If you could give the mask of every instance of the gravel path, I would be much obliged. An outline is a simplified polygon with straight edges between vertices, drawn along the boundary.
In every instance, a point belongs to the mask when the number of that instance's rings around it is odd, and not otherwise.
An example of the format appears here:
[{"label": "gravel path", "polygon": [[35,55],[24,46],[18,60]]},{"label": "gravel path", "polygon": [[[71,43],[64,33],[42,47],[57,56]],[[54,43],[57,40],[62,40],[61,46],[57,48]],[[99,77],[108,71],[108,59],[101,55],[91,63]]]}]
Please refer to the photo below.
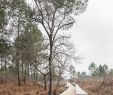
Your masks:
[{"label": "gravel path", "polygon": [[61,94],[59,95],[89,95],[84,91],[76,84],[75,85],[75,86],[70,83],[67,83],[67,86],[69,86],[69,88]]}]

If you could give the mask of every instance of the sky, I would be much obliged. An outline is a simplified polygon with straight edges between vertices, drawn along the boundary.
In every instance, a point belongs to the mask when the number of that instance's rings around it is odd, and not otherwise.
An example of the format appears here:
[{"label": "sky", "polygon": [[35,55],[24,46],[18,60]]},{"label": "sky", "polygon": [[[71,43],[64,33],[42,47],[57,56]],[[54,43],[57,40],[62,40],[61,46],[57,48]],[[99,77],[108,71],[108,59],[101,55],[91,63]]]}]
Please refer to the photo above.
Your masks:
[{"label": "sky", "polygon": [[[113,0],[89,0],[87,9],[86,10],[84,13],[77,17],[75,17],[76,21],[76,22],[72,28],[68,31],[71,31],[72,37],[72,39],[75,45],[75,47],[77,50],[77,55],[80,55],[82,59],[82,60],[79,61],[82,63],[75,63],[75,69],[80,72],[85,71],[89,73],[88,66],[92,63],[90,62],[95,62],[97,65],[102,64],[106,64],[111,68],[113,68],[113,33]],[[31,0],[27,0],[30,2],[31,2]]]},{"label": "sky", "polygon": [[89,65],[92,61],[96,63],[97,65],[102,64],[106,64],[111,68],[113,68],[113,33],[113,0],[89,0],[88,5],[88,6],[85,12],[76,18],[76,22],[72,28],[68,31],[71,31],[72,34],[72,38],[77,49],[77,53],[84,59],[82,59],[80,64],[78,64],[76,63],[75,67],[77,71],[84,71],[88,72],[88,67]]}]

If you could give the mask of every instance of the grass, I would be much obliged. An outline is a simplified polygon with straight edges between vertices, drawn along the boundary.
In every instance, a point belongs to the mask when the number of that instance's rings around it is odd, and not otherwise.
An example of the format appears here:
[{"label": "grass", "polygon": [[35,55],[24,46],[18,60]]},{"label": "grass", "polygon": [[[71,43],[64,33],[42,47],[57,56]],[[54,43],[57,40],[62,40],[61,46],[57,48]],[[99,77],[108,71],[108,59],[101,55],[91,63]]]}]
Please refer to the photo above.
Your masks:
[{"label": "grass", "polygon": [[[29,82],[31,81],[27,82],[24,86],[24,84],[19,87],[20,86],[17,86],[16,82],[7,82],[0,85],[0,95],[48,95],[48,90],[46,91],[44,91],[44,89],[43,85],[42,85],[37,82]],[[64,91],[64,88],[65,84],[64,83],[60,85],[59,84],[59,88],[56,92],[56,95],[58,95]],[[53,86],[53,90],[54,88],[53,93],[55,90],[55,86]]]},{"label": "grass", "polygon": [[89,95],[113,95],[113,78],[109,76],[101,78],[94,79],[94,78],[83,80],[78,80],[77,82],[88,94]]}]

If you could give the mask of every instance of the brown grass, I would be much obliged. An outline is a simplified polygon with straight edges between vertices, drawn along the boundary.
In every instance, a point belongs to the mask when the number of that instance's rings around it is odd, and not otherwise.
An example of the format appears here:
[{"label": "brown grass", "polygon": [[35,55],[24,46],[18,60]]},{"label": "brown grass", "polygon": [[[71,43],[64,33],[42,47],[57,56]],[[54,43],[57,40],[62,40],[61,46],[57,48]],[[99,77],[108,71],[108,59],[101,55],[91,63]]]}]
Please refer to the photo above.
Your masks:
[{"label": "brown grass", "polygon": [[41,91],[43,90],[43,86],[39,84],[38,83],[34,85],[33,81],[32,83],[30,82],[29,82],[24,85],[20,86],[20,87],[15,84],[16,83],[8,82],[8,83],[0,85],[0,95],[24,95],[28,93],[34,95],[35,95],[36,92]]},{"label": "brown grass", "polygon": [[[18,86],[17,85],[17,84],[13,82],[5,82],[7,83],[2,83],[4,84],[0,85],[0,95],[48,95],[48,90],[46,91],[44,91],[44,87],[40,84],[37,82],[28,82],[24,85],[23,83],[20,87]],[[53,89],[53,93],[56,93],[54,94],[58,95],[65,90],[64,89],[65,84],[61,84],[59,87],[59,89],[55,90],[54,88],[56,87],[53,87],[54,91]]]},{"label": "brown grass", "polygon": [[113,78],[109,76],[107,76],[102,79],[93,79],[89,80],[89,78],[87,81],[81,80],[83,81],[78,81],[78,83],[84,90],[85,88],[85,90],[88,94],[89,95],[113,95]]}]

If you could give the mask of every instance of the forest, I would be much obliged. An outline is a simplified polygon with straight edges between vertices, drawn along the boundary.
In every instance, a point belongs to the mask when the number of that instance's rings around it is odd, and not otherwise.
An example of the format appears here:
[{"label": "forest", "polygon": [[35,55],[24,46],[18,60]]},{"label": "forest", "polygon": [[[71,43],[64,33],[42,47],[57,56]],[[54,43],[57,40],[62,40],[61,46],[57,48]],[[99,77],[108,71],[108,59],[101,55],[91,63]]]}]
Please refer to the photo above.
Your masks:
[{"label": "forest", "polygon": [[[109,68],[106,64],[102,65],[96,65],[93,61],[88,68],[90,73],[88,74],[85,72],[77,72],[74,65],[75,63],[78,64],[82,58],[78,55],[76,53],[77,50],[71,38],[71,32],[67,30],[73,27],[76,22],[76,17],[83,13],[87,8],[88,4],[88,0],[0,0],[0,95],[65,95],[61,94],[70,88],[70,85],[76,88],[75,84],[77,84],[90,95],[113,95],[113,69]],[[68,81],[69,86],[66,87]],[[78,95],[78,94],[74,93],[74,95]],[[83,95],[84,94],[79,94],[79,95]]]},{"label": "forest", "polygon": [[[70,37],[71,37],[70,33],[66,33],[62,32],[67,30],[71,28],[75,22],[75,18],[71,15],[73,14],[76,16],[84,12],[87,6],[87,0],[81,1],[83,0],[77,0],[79,1],[73,0],[30,0],[0,0],[0,95],[54,95],[52,94],[58,95],[65,90],[65,84],[66,86],[65,77],[71,72],[72,72],[71,68],[74,68],[72,64],[71,65],[72,61],[76,61],[80,58],[77,56],[75,56],[75,52],[74,45],[71,40]],[[32,3],[27,3],[30,1]]]}]

